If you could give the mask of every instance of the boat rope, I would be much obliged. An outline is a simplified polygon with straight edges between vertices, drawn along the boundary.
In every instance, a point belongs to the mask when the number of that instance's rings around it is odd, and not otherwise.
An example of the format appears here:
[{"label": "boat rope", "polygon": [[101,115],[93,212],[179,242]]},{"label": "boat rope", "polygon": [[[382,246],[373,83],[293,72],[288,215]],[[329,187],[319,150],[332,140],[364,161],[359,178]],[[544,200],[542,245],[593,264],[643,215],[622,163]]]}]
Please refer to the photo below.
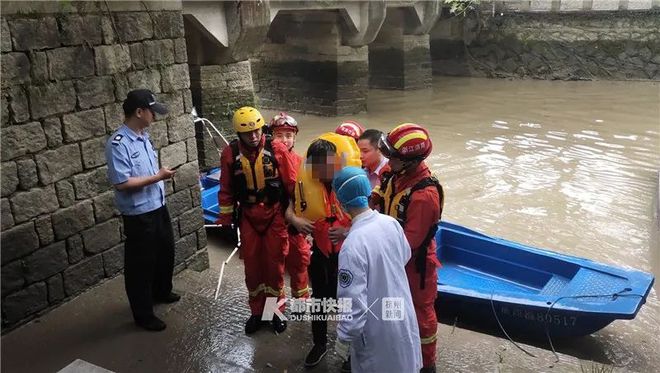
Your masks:
[{"label": "boat rope", "polygon": [[506,331],[501,322],[499,318],[495,309],[493,298],[493,296],[494,292],[491,292],[491,294],[490,301],[492,310],[496,320],[501,330],[504,334],[509,340],[512,343],[519,349],[528,355],[535,358],[537,357],[533,354],[529,352],[516,343],[509,335]]},{"label": "boat rope", "polygon": [[[546,320],[555,304],[561,300],[566,299],[596,298],[606,298],[611,297],[613,301],[620,297],[637,297],[644,298],[644,295],[638,294],[624,294],[632,290],[631,288],[625,288],[616,293],[604,294],[577,295],[573,296],[563,296],[556,299],[550,306],[546,312],[545,317]],[[545,333],[552,351],[555,357],[555,363],[559,363],[559,357],[556,351],[550,335],[549,323],[545,323]]]},{"label": "boat rope", "polygon": [[[554,306],[560,301],[566,299],[597,298],[611,298],[615,300],[620,297],[638,297],[643,298],[646,296],[639,294],[625,294],[633,289],[629,288],[625,288],[617,292],[606,294],[592,294],[584,295],[564,296],[558,297],[555,301],[551,303],[547,310],[544,318],[547,319]],[[496,320],[501,330],[511,343],[529,356],[536,358],[536,356],[524,349],[513,340],[506,331],[501,322],[496,312],[493,297],[494,292],[492,292],[490,299],[491,307]],[[545,333],[555,358],[555,363],[559,363],[559,358],[550,335],[549,323],[545,323]]]}]

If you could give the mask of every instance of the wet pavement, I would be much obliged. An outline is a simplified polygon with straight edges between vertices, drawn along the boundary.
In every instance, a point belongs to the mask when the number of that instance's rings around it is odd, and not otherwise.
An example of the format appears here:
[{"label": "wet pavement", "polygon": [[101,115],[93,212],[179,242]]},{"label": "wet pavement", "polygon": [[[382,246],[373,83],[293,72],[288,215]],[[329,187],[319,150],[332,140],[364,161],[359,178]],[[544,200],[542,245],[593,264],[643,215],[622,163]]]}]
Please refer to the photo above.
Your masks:
[{"label": "wet pavement", "polygon": [[[168,328],[162,333],[145,332],[133,325],[123,287],[123,277],[119,276],[87,292],[38,319],[2,337],[2,372],[56,372],[78,358],[115,372],[339,372],[340,360],[330,351],[320,366],[310,370],[303,368],[304,357],[311,346],[310,324],[303,322],[290,322],[287,331],[277,336],[268,327],[250,336],[243,335],[243,323],[249,315],[242,263],[236,255],[227,267],[219,299],[213,299],[220,263],[230,254],[232,247],[210,232],[209,251],[212,268],[201,273],[185,270],[175,277],[175,289],[184,295],[179,303],[157,306],[156,313],[167,322]],[[548,371],[580,371],[582,366],[589,371],[599,363],[613,363],[604,353],[598,337],[587,337],[569,342],[557,342],[559,363],[544,341],[519,345],[535,357],[528,356],[506,339],[451,325],[439,324],[438,367],[440,372],[503,371],[529,372]],[[334,334],[330,332],[330,347],[334,342]]]},{"label": "wet pavement", "polygon": [[[218,300],[213,299],[220,264],[230,253],[232,248],[211,233],[209,251],[212,268],[201,273],[185,270],[175,277],[174,288],[184,296],[175,304],[157,306],[155,313],[168,324],[168,328],[160,333],[143,331],[134,326],[124,291],[122,276],[110,280],[22,327],[2,337],[2,372],[55,372],[78,358],[116,372],[236,372],[257,371],[290,372],[303,371],[303,360],[310,347],[310,326],[305,323],[290,323],[288,330],[276,336],[270,328],[264,328],[252,336],[243,335],[243,324],[249,315],[242,263],[236,255],[225,271],[222,288]],[[338,371],[340,362],[329,353],[327,357],[316,371]]]}]

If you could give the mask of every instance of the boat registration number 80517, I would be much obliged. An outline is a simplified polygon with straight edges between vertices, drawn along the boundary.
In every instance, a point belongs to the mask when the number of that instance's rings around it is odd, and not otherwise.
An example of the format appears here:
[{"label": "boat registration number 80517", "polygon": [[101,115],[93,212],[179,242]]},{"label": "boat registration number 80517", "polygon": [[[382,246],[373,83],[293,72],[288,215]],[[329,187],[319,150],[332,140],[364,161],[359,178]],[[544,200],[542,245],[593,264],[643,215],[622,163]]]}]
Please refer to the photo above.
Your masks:
[{"label": "boat registration number 80517", "polygon": [[518,308],[511,308],[503,306],[500,310],[501,315],[511,316],[533,322],[544,323],[551,323],[560,326],[575,326],[578,318],[575,316],[559,315],[555,314],[553,315],[543,311],[531,311]]}]

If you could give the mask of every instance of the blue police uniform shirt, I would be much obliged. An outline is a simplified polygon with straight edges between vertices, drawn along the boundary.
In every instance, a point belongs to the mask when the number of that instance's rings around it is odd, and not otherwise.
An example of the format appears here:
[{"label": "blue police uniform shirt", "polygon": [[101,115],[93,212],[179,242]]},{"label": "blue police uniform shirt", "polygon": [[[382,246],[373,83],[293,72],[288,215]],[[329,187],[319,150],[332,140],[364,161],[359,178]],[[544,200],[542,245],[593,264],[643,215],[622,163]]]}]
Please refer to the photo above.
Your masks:
[{"label": "blue police uniform shirt", "polygon": [[[113,185],[124,183],[131,177],[151,176],[157,174],[159,170],[158,158],[149,139],[148,133],[144,132],[140,136],[124,124],[107,140],[105,154],[108,166],[108,178]],[[118,209],[123,215],[137,215],[155,210],[165,205],[165,197],[164,182],[160,181],[138,189],[124,190],[115,190],[115,202]]]}]

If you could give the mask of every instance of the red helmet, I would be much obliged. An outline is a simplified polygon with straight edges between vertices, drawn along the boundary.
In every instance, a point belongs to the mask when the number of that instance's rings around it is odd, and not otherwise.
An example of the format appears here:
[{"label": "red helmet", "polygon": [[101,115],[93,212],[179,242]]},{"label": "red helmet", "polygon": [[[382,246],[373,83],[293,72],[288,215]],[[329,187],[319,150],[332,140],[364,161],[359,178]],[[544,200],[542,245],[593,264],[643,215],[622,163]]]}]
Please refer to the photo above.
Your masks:
[{"label": "red helmet", "polygon": [[365,130],[364,126],[355,121],[349,120],[344,122],[343,122],[336,128],[335,133],[346,136],[352,137],[357,141],[362,134]]},{"label": "red helmet", "polygon": [[430,139],[428,131],[420,125],[409,123],[405,123],[396,127],[386,135],[382,135],[379,147],[382,153],[389,158],[395,157],[404,160],[414,160],[418,159],[422,160],[428,157],[432,150],[432,143]]},{"label": "red helmet", "polygon": [[282,128],[283,129],[292,129],[297,135],[299,128],[298,130],[298,125],[296,120],[285,112],[281,112],[274,116],[270,122],[269,127],[271,131]]}]

